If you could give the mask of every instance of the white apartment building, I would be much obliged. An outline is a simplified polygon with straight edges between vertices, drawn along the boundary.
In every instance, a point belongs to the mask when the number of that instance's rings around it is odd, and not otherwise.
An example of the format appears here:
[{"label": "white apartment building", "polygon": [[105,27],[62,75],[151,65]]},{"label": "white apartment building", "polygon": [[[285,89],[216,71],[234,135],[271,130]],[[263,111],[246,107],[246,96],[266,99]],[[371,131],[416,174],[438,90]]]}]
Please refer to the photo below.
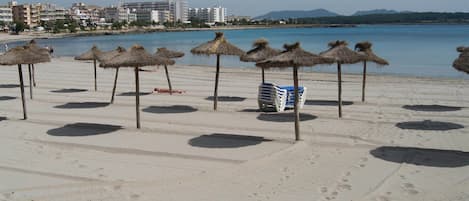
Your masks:
[{"label": "white apartment building", "polygon": [[138,22],[139,21],[149,22],[154,23],[152,22],[158,23],[162,22],[161,23],[169,21],[170,17],[170,12],[168,11],[147,10],[137,10],[136,13]]},{"label": "white apartment building", "polygon": [[70,11],[70,15],[74,20],[85,21],[90,20],[91,22],[95,22],[95,23],[100,21],[100,14],[101,8],[96,6],[89,6],[83,3],[74,3],[71,8]]},{"label": "white apartment building", "polygon": [[103,13],[104,16],[103,16],[106,20],[107,21],[121,22],[125,21],[130,22],[137,21],[137,14],[135,13],[131,13],[129,8],[113,7],[107,7],[109,8],[104,8]]},{"label": "white apartment building", "polygon": [[167,1],[163,1],[141,2],[128,2],[123,4],[122,7],[127,8],[133,10],[148,10],[153,11],[151,10],[162,12],[169,11],[169,21],[180,21],[184,22],[188,20],[188,4],[186,0],[165,0]]},{"label": "white apartment building", "polygon": [[13,22],[13,17],[12,8],[5,6],[0,6],[0,21],[3,22],[9,23]]},{"label": "white apartment building", "polygon": [[189,17],[192,18],[196,18],[200,20],[204,21],[207,23],[223,23],[227,21],[227,9],[220,6],[216,7],[210,8],[190,8],[189,11]]},{"label": "white apartment building", "polygon": [[50,21],[63,20],[67,19],[65,17],[66,11],[64,8],[60,8],[56,6],[53,4],[45,4],[41,6],[40,16],[40,20],[43,21]]}]

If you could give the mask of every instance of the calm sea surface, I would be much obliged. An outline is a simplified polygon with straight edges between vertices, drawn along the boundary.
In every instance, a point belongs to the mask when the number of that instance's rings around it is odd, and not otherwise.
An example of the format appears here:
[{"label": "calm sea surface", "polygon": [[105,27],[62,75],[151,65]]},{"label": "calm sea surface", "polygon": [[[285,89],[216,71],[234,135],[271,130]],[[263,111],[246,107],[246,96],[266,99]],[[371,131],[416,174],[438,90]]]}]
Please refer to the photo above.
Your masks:
[{"label": "calm sea surface", "polygon": [[[249,50],[253,41],[258,38],[263,37],[270,41],[272,47],[281,48],[284,43],[301,42],[303,48],[314,53],[318,53],[327,49],[327,42],[335,40],[345,40],[349,42],[352,49],[355,43],[366,40],[371,41],[374,45],[374,52],[389,61],[391,65],[385,67],[375,68],[373,64],[369,71],[376,74],[388,74],[429,77],[439,77],[468,78],[469,76],[456,71],[451,67],[452,63],[457,56],[456,47],[463,45],[469,46],[469,25],[364,25],[354,28],[299,28],[277,29],[235,30],[223,31],[230,42],[245,50]],[[192,55],[189,49],[214,38],[214,31],[201,31],[199,32],[161,32],[144,34],[80,37],[57,39],[38,40],[39,44],[53,47],[57,56],[75,56],[87,50],[95,43],[102,50],[110,50],[115,48],[119,45],[128,48],[135,44],[141,44],[148,50],[155,52],[157,47],[164,47],[185,52],[186,56],[176,61],[181,64],[200,65],[215,65],[215,57]],[[238,57],[227,56],[222,58],[222,66],[229,67],[255,67],[252,63],[240,62]],[[336,72],[336,66],[320,66],[312,68],[305,69],[324,72]],[[348,65],[343,68],[345,72],[354,73],[360,73],[362,69],[361,65]],[[23,43],[11,43],[11,47]]]}]

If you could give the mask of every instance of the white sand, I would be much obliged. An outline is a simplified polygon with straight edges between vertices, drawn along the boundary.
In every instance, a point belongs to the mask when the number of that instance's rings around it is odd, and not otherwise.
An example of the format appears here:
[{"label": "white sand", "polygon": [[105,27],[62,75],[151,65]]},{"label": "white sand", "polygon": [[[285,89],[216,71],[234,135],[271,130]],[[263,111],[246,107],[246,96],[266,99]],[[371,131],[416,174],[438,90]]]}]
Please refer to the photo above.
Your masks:
[{"label": "white sand", "polygon": [[[255,69],[222,69],[219,95],[247,98],[243,101],[231,102],[219,102],[219,112],[212,111],[212,102],[204,99],[213,94],[214,67],[169,67],[174,88],[187,91],[181,95],[153,94],[141,97],[142,130],[135,129],[135,109],[133,96],[116,96],[115,104],[106,107],[73,109],[63,104],[75,102],[106,102],[110,100],[114,70],[98,69],[99,92],[92,91],[92,64],[75,62],[68,58],[59,58],[48,64],[36,66],[38,88],[34,88],[34,100],[27,100],[29,120],[23,121],[19,88],[8,88],[7,84],[18,84],[17,67],[0,67],[0,116],[8,119],[0,122],[0,200],[84,200],[199,200],[203,201],[234,200],[335,200],[380,201],[403,200],[469,200],[469,101],[469,80],[430,79],[387,76],[368,76],[367,103],[361,103],[361,77],[357,75],[345,75],[343,99],[354,103],[344,106],[344,119],[337,119],[337,107],[320,105],[318,100],[336,100],[337,91],[336,74],[300,73],[301,85],[308,87],[308,103],[301,112],[318,118],[300,123],[303,141],[294,144],[293,122],[275,122],[275,113],[257,113],[257,88],[261,74]],[[456,123],[467,127],[448,131],[400,129],[398,123],[425,120]],[[150,93],[154,87],[167,88],[164,71],[161,67],[157,73],[141,72],[141,91]],[[123,126],[119,131],[79,137],[93,130],[80,127],[63,128],[66,124],[87,123]],[[117,94],[134,91],[134,75],[131,69],[121,69]],[[403,105],[440,105],[464,107],[455,111],[424,112],[404,109]],[[266,79],[281,84],[292,84],[290,71],[267,71]],[[163,114],[160,106],[188,105],[196,112],[177,113],[172,109]],[[70,88],[90,90],[76,93],[55,93],[50,91]],[[265,137],[264,141],[232,135]],[[445,129],[449,125],[443,124],[435,129]],[[29,85],[25,69],[24,80]],[[24,90],[29,99],[29,87]]]}]

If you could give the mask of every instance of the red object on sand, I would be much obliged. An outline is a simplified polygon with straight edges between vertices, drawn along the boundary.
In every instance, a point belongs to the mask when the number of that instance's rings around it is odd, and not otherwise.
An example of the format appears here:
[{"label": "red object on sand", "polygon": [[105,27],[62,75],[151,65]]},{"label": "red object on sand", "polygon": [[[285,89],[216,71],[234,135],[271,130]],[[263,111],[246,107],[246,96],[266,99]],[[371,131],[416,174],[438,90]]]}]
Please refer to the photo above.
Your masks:
[{"label": "red object on sand", "polygon": [[[159,88],[155,88],[154,91],[158,93],[170,93],[170,90],[168,89]],[[180,94],[185,93],[185,91],[179,90],[172,90],[172,93],[176,93]]]}]

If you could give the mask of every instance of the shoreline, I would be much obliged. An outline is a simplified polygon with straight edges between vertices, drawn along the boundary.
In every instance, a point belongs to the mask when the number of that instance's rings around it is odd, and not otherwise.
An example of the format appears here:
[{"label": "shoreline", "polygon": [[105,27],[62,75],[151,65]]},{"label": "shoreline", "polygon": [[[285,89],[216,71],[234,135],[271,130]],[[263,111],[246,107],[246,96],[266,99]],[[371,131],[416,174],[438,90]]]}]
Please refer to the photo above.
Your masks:
[{"label": "shoreline", "polygon": [[241,30],[264,29],[287,28],[320,28],[329,27],[333,28],[342,27],[356,27],[356,25],[336,25],[306,24],[304,25],[267,25],[269,26],[261,25],[235,26],[228,26],[208,28],[167,28],[163,29],[159,28],[138,28],[122,30],[109,30],[87,31],[79,31],[76,33],[60,33],[58,34],[42,32],[23,32],[18,35],[13,35],[5,33],[1,33],[0,36],[1,36],[0,43],[8,43],[26,41],[34,39],[53,39],[57,38],[80,37],[87,37],[109,35],[141,34],[147,33],[162,32],[184,32],[207,31],[232,30]]}]

